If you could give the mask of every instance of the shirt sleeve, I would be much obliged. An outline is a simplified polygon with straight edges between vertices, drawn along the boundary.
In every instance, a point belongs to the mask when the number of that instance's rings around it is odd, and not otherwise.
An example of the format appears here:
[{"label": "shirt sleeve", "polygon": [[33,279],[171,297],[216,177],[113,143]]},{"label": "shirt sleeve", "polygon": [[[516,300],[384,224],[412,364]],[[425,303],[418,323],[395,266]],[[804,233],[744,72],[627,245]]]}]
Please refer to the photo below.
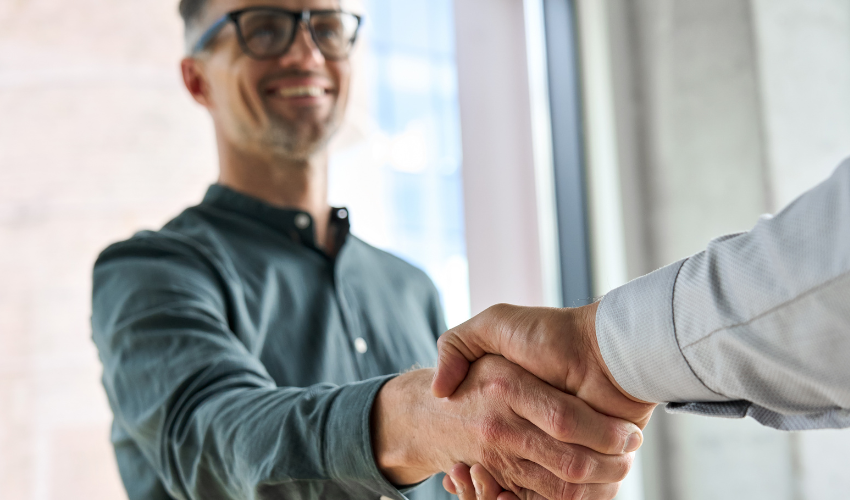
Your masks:
[{"label": "shirt sleeve", "polygon": [[751,416],[766,426],[787,430],[850,427],[850,227],[850,160],[839,167],[829,179],[799,198],[775,217],[764,216],[750,232],[714,239],[703,252],[636,280],[606,295],[597,312],[597,337],[604,360],[620,386],[633,396],[649,402],[668,403],[669,411],[729,417]]},{"label": "shirt sleeve", "polygon": [[216,274],[199,259],[173,247],[131,241],[105,250],[94,269],[92,333],[104,367],[103,380],[116,424],[124,429],[133,439],[171,496],[177,499],[314,498],[351,497],[404,499],[403,495],[384,478],[375,464],[370,437],[370,413],[374,398],[389,376],[341,386],[325,384],[303,388],[277,387],[261,363],[236,336],[228,325],[226,293]]}]

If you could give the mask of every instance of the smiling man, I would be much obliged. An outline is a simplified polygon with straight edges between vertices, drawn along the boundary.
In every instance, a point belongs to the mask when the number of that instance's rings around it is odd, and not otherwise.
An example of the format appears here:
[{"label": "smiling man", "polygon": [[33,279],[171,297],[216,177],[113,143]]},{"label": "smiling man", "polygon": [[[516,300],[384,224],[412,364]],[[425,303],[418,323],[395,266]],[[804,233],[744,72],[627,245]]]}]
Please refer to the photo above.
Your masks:
[{"label": "smiling man", "polygon": [[115,417],[112,436],[120,471],[131,500],[190,499],[447,498],[436,475],[460,462],[484,464],[505,485],[526,499],[536,492],[548,498],[569,498],[580,489],[585,500],[612,498],[631,463],[630,453],[640,444],[640,430],[632,424],[597,413],[580,400],[556,390],[503,358],[487,357],[474,364],[466,381],[449,399],[431,397],[432,368],[409,371],[414,366],[433,366],[437,358],[436,339],[445,328],[437,291],[423,272],[349,234],[348,211],[327,205],[328,143],[344,117],[351,74],[349,58],[362,18],[332,0],[183,0],[179,9],[185,21],[188,53],[181,66],[186,89],[213,117],[221,174],[200,205],[188,209],[158,231],[144,231],[103,251],[94,268],[93,333],[104,367],[103,381]]}]

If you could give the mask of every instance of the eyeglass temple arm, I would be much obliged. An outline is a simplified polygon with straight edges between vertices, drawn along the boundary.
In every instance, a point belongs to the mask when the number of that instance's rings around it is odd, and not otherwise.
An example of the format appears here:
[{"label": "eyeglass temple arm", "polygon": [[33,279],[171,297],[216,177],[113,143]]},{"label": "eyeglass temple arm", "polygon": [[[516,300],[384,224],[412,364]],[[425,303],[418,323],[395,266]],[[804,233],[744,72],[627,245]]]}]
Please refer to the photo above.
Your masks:
[{"label": "eyeglass temple arm", "polygon": [[201,37],[193,47],[191,53],[192,54],[196,54],[204,50],[211,41],[230,20],[231,16],[230,14],[226,14],[207,29]]}]

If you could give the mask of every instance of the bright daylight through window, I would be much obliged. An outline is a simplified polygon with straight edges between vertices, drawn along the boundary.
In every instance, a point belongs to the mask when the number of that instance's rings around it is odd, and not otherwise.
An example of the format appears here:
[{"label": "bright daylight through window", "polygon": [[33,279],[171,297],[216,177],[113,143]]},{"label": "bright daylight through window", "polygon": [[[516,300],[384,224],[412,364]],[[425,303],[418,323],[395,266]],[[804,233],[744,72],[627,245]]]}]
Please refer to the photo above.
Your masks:
[{"label": "bright daylight through window", "polygon": [[359,55],[358,84],[349,113],[351,126],[339,140],[331,164],[331,203],[351,208],[353,232],[368,242],[398,255],[426,271],[440,291],[450,327],[469,318],[469,292],[463,218],[460,131],[455,61],[452,2],[448,0],[369,0],[365,2],[367,15]]}]

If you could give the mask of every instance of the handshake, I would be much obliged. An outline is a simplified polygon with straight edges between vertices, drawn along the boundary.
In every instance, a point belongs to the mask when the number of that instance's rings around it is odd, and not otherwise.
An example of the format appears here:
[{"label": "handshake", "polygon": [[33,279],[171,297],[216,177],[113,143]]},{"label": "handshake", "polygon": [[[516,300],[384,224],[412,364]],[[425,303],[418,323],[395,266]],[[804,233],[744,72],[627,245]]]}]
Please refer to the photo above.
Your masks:
[{"label": "handshake", "polygon": [[642,431],[656,405],[632,399],[617,384],[606,367],[596,341],[595,322],[597,304],[575,309],[528,308],[498,304],[439,338],[439,367],[406,373],[388,382],[377,396],[372,412],[373,447],[379,470],[395,485],[413,485],[440,471],[448,472],[442,486],[462,500],[560,499],[603,500],[613,499],[632,465],[633,454],[642,444]]}]

